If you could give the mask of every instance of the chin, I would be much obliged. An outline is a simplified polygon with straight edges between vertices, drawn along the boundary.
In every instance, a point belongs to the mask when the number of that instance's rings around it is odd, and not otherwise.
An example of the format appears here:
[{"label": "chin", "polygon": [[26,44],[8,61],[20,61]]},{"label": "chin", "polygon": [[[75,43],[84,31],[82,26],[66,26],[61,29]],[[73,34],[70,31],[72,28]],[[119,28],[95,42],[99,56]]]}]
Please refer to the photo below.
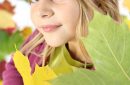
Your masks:
[{"label": "chin", "polygon": [[64,44],[59,43],[47,42],[46,42],[49,46],[54,47],[58,47]]},{"label": "chin", "polygon": [[61,42],[55,41],[57,42],[53,41],[46,41],[47,44],[52,47],[57,47],[61,46],[65,44],[65,42]]}]

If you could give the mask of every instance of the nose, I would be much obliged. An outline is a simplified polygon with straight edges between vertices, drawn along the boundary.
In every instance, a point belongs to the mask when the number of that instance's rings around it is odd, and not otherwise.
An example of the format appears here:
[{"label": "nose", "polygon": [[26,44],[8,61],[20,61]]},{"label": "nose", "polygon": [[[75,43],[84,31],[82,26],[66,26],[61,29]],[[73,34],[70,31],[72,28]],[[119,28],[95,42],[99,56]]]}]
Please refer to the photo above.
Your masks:
[{"label": "nose", "polygon": [[44,18],[48,18],[54,15],[54,12],[51,10],[41,10],[40,13],[40,17]]},{"label": "nose", "polygon": [[49,1],[50,0],[40,0],[38,5],[39,15],[41,18],[48,18],[54,15],[54,11],[52,10],[51,5]]}]

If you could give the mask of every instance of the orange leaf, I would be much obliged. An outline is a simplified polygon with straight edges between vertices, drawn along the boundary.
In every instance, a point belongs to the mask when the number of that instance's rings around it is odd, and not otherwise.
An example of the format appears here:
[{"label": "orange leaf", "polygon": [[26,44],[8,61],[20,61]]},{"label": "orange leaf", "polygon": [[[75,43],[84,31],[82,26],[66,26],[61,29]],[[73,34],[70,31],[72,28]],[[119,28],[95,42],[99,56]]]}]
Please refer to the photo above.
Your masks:
[{"label": "orange leaf", "polygon": [[12,14],[15,13],[13,11],[15,7],[11,5],[11,3],[7,0],[3,0],[5,1],[1,4],[0,5],[0,9],[3,9],[7,11]]}]

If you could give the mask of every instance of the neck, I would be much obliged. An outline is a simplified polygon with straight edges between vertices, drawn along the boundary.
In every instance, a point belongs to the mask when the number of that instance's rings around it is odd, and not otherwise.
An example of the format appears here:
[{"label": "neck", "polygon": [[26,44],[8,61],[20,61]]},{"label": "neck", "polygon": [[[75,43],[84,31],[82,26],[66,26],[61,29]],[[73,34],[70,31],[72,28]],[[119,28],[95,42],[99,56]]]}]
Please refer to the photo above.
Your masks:
[{"label": "neck", "polygon": [[81,50],[79,42],[75,40],[71,40],[73,41],[68,42],[68,49],[70,53],[70,54],[72,57],[73,58],[81,62],[85,62],[86,59],[85,59],[82,51]]}]

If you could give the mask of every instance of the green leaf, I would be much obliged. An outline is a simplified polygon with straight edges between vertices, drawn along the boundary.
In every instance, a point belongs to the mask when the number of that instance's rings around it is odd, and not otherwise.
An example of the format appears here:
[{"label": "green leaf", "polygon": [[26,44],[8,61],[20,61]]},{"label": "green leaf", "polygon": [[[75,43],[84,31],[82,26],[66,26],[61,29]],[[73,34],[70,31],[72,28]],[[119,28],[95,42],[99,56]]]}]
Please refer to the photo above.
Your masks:
[{"label": "green leaf", "polygon": [[0,60],[4,59],[5,56],[15,51],[15,49],[14,45],[16,44],[17,48],[19,48],[23,41],[23,38],[19,31],[17,31],[13,34],[10,36],[4,31],[1,31],[0,29]]},{"label": "green leaf", "polygon": [[[5,54],[6,53],[1,50],[6,50],[5,49],[5,45],[2,44],[6,44],[4,43],[8,42],[9,37],[7,33],[5,31],[1,30],[0,31],[0,61],[5,57],[3,57]],[[4,49],[2,49],[2,48],[3,48]]]},{"label": "green leaf", "polygon": [[78,71],[76,71],[72,73],[64,75],[61,76],[54,80],[52,81],[53,85],[130,85],[130,60],[130,32],[127,27],[124,23],[120,24],[121,25],[114,23],[114,22],[109,16],[105,16],[98,13],[97,12],[93,20],[90,24],[89,29],[89,34],[87,38],[82,38],[82,40],[89,54],[92,58],[93,61],[96,68],[96,70],[92,71],[93,70],[80,69],[79,67]]},{"label": "green leaf", "polygon": [[16,50],[15,49],[14,45],[16,44],[17,48],[19,49],[19,48],[23,42],[24,38],[23,40],[23,37],[19,31],[16,31],[11,37],[10,35],[8,46],[8,48],[11,48],[7,50],[9,51],[7,52],[11,52]]},{"label": "green leaf", "polygon": [[55,48],[55,50],[51,56],[48,64],[51,69],[52,67],[53,71],[57,74],[55,75],[60,75],[73,72],[75,69],[76,71],[76,67],[80,67],[84,65],[83,64],[71,58],[71,57],[65,46],[66,45]]}]

